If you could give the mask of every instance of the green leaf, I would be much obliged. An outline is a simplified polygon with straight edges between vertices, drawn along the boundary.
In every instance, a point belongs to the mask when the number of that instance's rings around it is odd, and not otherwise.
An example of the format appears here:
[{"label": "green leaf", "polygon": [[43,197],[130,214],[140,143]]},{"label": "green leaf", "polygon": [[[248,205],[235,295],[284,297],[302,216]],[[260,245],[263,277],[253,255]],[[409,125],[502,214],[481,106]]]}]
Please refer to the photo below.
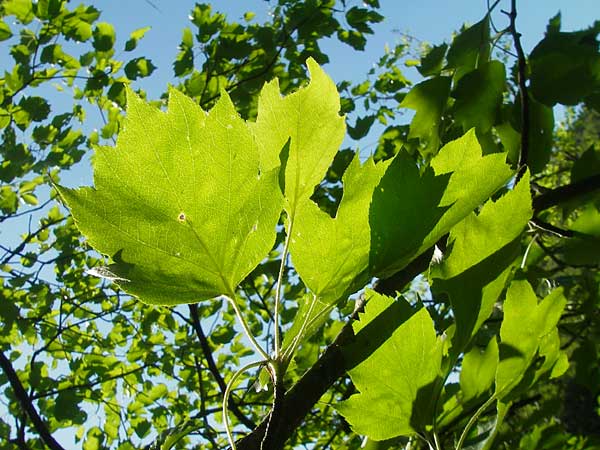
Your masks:
[{"label": "green leaf", "polygon": [[592,93],[600,91],[600,54],[598,47],[597,35],[600,31],[600,21],[598,21],[588,29],[569,33],[556,31],[550,32],[538,43],[531,53],[529,59],[531,86],[531,92],[536,99],[548,106],[552,106],[558,103],[565,105],[575,105]]},{"label": "green leaf", "polygon": [[140,28],[132,32],[129,39],[125,45],[125,51],[131,51],[135,49],[138,45],[138,41],[144,37],[144,35],[152,28],[149,26],[145,26],[147,27]]},{"label": "green leaf", "polygon": [[3,14],[8,16],[13,15],[23,24],[27,24],[32,21],[34,17],[33,11],[32,0],[5,0],[2,2]]},{"label": "green leaf", "polygon": [[131,80],[135,80],[138,78],[143,78],[148,76],[152,74],[156,68],[149,59],[144,57],[140,57],[132,60],[127,63],[124,68],[125,73],[127,77]]},{"label": "green leaf", "polygon": [[419,66],[417,66],[417,69],[422,76],[427,77],[437,75],[439,75],[442,69],[445,56],[448,48],[448,44],[441,44],[441,45],[432,47],[425,55],[421,57]]},{"label": "green leaf", "polygon": [[356,122],[354,127],[348,125],[348,133],[351,138],[355,140],[359,140],[368,134],[373,123],[376,117],[373,115],[368,115],[366,116],[357,118]]},{"label": "green leaf", "polygon": [[400,152],[394,159],[374,194],[370,212],[370,223],[372,232],[371,274],[385,278],[393,275],[421,253],[433,245],[455,225],[468,215],[508,181],[512,174],[503,154],[492,154],[481,157],[481,148],[472,129],[462,137],[445,145],[431,161],[431,166],[421,175],[417,166],[404,152]]},{"label": "green leaf", "polygon": [[[357,342],[345,350],[345,355],[356,364],[349,369],[350,376],[359,393],[338,405],[336,409],[345,417],[356,433],[367,436],[375,440],[383,440],[398,436],[409,436],[425,430],[433,421],[435,398],[434,386],[440,376],[443,343],[436,336],[432,321],[425,307],[414,312],[404,300],[397,301],[368,290],[367,296],[369,300],[359,321],[353,324]],[[396,328],[398,321],[402,324]]]},{"label": "green leaf", "polygon": [[449,294],[456,325],[456,329],[453,337],[453,353],[457,354],[461,352],[478,329],[491,313],[494,305],[504,289],[511,266],[520,249],[520,237],[532,214],[531,198],[528,172],[514,188],[496,201],[489,200],[478,213],[471,213],[452,229],[448,241],[448,254],[441,263],[431,269],[431,276],[434,280],[433,290],[445,292]]},{"label": "green leaf", "polygon": [[455,69],[455,80],[459,79],[465,74],[482,64],[488,61],[490,53],[490,30],[489,17],[487,14],[481,21],[464,30],[455,37],[448,51],[447,58],[447,69]]},{"label": "green leaf", "polygon": [[12,32],[9,26],[2,20],[0,20],[0,41],[3,41],[8,39],[12,37]]},{"label": "green leaf", "polygon": [[439,76],[422,82],[414,86],[408,93],[399,106],[401,107],[414,109],[416,113],[410,124],[409,139],[417,138],[426,144],[425,155],[431,155],[436,153],[439,147],[440,141],[440,126],[442,115],[446,107],[450,91],[451,78]]},{"label": "green leaf", "polygon": [[464,75],[458,82],[452,95],[456,100],[454,106],[455,118],[463,126],[463,132],[475,127],[480,134],[487,133],[494,124],[501,105],[506,82],[504,65],[498,61],[493,61],[481,65],[476,69]]},{"label": "green leaf", "polygon": [[113,48],[115,41],[116,37],[115,33],[114,28],[110,23],[101,22],[96,24],[96,26],[93,31],[93,45],[96,50],[104,52],[109,51]]},{"label": "green leaf", "polygon": [[122,287],[145,302],[156,304],[171,304],[195,302],[224,294],[233,295],[235,288],[259,263],[268,253],[275,241],[275,226],[279,218],[282,204],[276,169],[265,171],[259,166],[259,153],[248,126],[237,114],[227,94],[223,94],[216,106],[207,115],[194,103],[176,90],[170,91],[168,112],[164,113],[150,106],[129,92],[124,130],[119,136],[116,148],[99,148],[96,153],[94,167],[95,188],[68,189],[60,187],[60,192],[72,212],[78,226],[94,248],[112,257],[114,262],[109,269]]},{"label": "green leaf", "polygon": [[370,242],[369,209],[374,189],[379,183],[390,161],[375,164],[371,158],[361,165],[357,154],[343,176],[344,193],[335,218],[331,217],[323,211],[310,199],[305,199],[298,205],[296,219],[291,232],[290,250],[295,267],[307,287],[319,297],[336,300],[349,288],[355,277],[368,269]]},{"label": "green leaf", "polygon": [[311,80],[307,86],[288,96],[281,97],[278,79],[265,84],[259,96],[257,121],[251,127],[259,147],[261,166],[267,171],[281,165],[280,155],[283,148],[289,142],[284,178],[284,187],[286,210],[293,221],[298,204],[311,196],[316,185],[322,181],[344,137],[345,127],[344,118],[339,115],[340,106],[339,95],[333,82],[312,58],[307,59]]},{"label": "green leaf", "polygon": [[[369,207],[374,190],[389,165],[389,161],[376,164],[371,158],[361,165],[357,154],[343,176],[344,193],[335,218],[331,217],[310,199],[305,199],[298,205],[296,219],[292,227],[290,249],[294,266],[304,283],[315,296],[306,301],[315,303],[308,308],[304,308],[297,314],[294,329],[287,333],[285,345],[302,332],[308,336],[321,326],[334,304],[345,294],[349,294],[363,286],[370,278],[368,274],[370,244]],[[304,328],[296,323],[308,323]]]},{"label": "green leaf", "polygon": [[504,304],[504,316],[500,332],[501,339],[500,350],[500,360],[496,376],[496,395],[501,400],[506,399],[514,388],[518,386],[535,357],[539,346],[548,335],[555,332],[557,323],[566,304],[566,300],[562,293],[562,289],[557,289],[552,292],[538,304],[537,298],[529,283],[523,280],[514,280],[508,290]]},{"label": "green leaf", "polygon": [[499,359],[499,353],[498,344],[495,337],[492,337],[485,348],[473,347],[464,357],[460,374],[460,386],[463,393],[463,397],[462,401],[466,403],[470,400],[475,399],[487,392],[492,388],[494,384],[496,371]]}]

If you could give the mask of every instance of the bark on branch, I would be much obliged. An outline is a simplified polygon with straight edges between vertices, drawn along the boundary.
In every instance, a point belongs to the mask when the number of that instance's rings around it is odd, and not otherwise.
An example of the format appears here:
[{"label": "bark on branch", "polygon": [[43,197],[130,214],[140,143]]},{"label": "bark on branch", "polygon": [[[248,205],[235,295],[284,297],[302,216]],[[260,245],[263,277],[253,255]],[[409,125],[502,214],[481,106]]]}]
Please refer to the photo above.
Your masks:
[{"label": "bark on branch", "polygon": [[43,442],[52,450],[66,450],[54,439],[47,426],[39,415],[10,361],[0,350],[0,366],[4,372],[8,379],[12,389],[23,410],[25,411]]}]

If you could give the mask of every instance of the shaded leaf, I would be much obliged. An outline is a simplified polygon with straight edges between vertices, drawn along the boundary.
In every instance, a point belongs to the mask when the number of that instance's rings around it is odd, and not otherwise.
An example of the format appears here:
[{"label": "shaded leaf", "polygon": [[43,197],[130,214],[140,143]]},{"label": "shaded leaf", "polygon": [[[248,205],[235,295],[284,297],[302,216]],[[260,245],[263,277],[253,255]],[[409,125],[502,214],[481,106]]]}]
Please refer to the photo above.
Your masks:
[{"label": "shaded leaf", "polygon": [[[354,326],[357,342],[345,351],[351,361],[356,362],[357,355],[364,359],[348,369],[351,379],[359,392],[335,407],[349,422],[356,433],[366,435],[375,440],[383,440],[398,436],[408,436],[424,431],[432,424],[435,399],[433,387],[440,375],[442,343],[436,336],[432,321],[425,307],[415,312],[404,300],[397,301],[370,291],[366,294],[369,299],[364,312]],[[386,340],[380,343],[382,334]],[[395,327],[399,321],[401,326]]]},{"label": "shaded leaf", "polygon": [[431,269],[431,276],[434,280],[433,287],[434,291],[442,291],[449,294],[456,325],[456,329],[453,337],[453,351],[456,355],[461,352],[475,333],[492,312],[493,305],[497,301],[505,286],[511,265],[520,250],[520,236],[532,215],[531,197],[529,183],[529,176],[527,173],[514,188],[496,201],[489,200],[478,213],[471,213],[451,230],[448,242],[448,252],[442,263]]},{"label": "shaded leaf", "polygon": [[464,75],[458,82],[452,95],[456,100],[454,107],[455,118],[462,126],[464,132],[474,127],[481,134],[487,133],[494,124],[501,105],[506,82],[504,65],[498,61],[494,61],[480,65],[476,69]]},{"label": "shaded leaf", "polygon": [[409,139],[418,138],[426,145],[426,150],[423,152],[427,155],[435,154],[439,148],[440,140],[440,126],[442,115],[446,107],[450,91],[451,77],[435,77],[415,85],[408,93],[399,106],[407,108],[414,109],[416,113],[410,124]]},{"label": "shaded leaf", "polygon": [[600,90],[600,54],[598,47],[597,35],[600,31],[600,21],[597,21],[593,26],[585,30],[573,32],[561,32],[554,30],[546,34],[545,38],[538,43],[531,53],[529,58],[531,86],[531,92],[536,99],[548,106],[552,106],[558,103],[565,105],[575,105],[591,94]]},{"label": "shaded leaf", "polygon": [[492,154],[481,157],[481,150],[473,130],[460,138],[445,145],[431,161],[431,166],[421,174],[413,161],[403,151],[397,155],[375,191],[370,211],[371,239],[371,274],[384,278],[393,275],[417,256],[430,247],[441,237],[507,182],[513,173],[506,164],[504,154]]}]

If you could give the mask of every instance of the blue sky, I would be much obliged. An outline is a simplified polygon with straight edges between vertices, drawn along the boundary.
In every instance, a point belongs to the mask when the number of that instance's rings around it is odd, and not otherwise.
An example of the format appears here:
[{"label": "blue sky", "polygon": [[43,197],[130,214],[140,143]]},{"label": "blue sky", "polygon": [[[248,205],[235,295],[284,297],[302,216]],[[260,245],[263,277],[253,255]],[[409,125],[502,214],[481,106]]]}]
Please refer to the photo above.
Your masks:
[{"label": "blue sky", "polygon": [[[481,19],[486,11],[486,0],[380,0],[381,6],[380,12],[386,19],[374,27],[375,33],[370,39],[364,52],[357,52],[334,39],[328,40],[322,47],[331,58],[326,70],[336,82],[345,79],[360,80],[382,53],[386,44],[391,46],[401,39],[401,32],[407,33],[421,40],[434,44],[450,41],[453,32],[459,29],[463,23],[474,23]],[[146,26],[152,27],[140,44],[140,53],[150,57],[158,68],[151,78],[141,83],[153,97],[163,93],[168,82],[172,80],[171,64],[177,52],[177,47],[181,39],[181,29],[189,24],[188,16],[195,2],[190,0],[102,0],[94,3],[103,13],[100,19],[115,24],[121,46],[131,31]],[[548,19],[558,12],[562,12],[563,30],[567,31],[589,26],[596,20],[600,20],[600,0],[522,0],[517,2],[518,12],[517,25],[522,34],[524,50],[528,53],[543,36]],[[275,1],[253,0],[217,0],[212,2],[213,8],[227,14],[229,20],[241,20],[245,11],[256,11],[258,19],[265,18]],[[494,17],[497,28],[506,27],[507,19],[499,12]],[[406,74],[410,79],[416,75],[415,69],[406,68]],[[502,0],[500,7],[508,8],[511,3],[507,0]]]}]

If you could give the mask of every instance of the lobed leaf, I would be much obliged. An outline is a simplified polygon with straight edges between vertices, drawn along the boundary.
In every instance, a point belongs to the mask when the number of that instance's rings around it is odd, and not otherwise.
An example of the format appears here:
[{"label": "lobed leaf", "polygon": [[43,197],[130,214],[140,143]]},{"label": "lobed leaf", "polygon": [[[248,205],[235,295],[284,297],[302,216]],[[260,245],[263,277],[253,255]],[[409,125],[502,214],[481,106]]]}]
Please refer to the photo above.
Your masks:
[{"label": "lobed leaf", "polygon": [[239,117],[226,92],[208,114],[178,91],[172,90],[169,97],[169,108],[165,114],[129,92],[125,124],[116,146],[97,149],[94,162],[94,188],[58,189],[71,210],[78,226],[93,247],[114,260],[109,269],[124,289],[147,303],[160,304],[192,303],[224,294],[232,295],[236,287],[270,251],[275,239],[275,228],[282,206],[276,169],[261,171],[258,149],[247,124]]},{"label": "lobed leaf", "polygon": [[437,338],[432,320],[425,308],[415,311],[403,300],[398,301],[368,290],[369,301],[359,321],[353,324],[357,342],[346,349],[345,354],[350,363],[358,363],[349,368],[350,377],[359,392],[335,407],[348,421],[355,432],[376,440],[383,440],[398,436],[408,436],[424,431],[432,424],[435,399],[433,388],[440,376],[443,342]]},{"label": "lobed leaf", "polygon": [[293,218],[299,203],[311,196],[316,185],[322,181],[342,142],[345,131],[345,119],[339,115],[340,107],[339,95],[333,82],[311,57],[306,61],[312,79],[307,86],[285,97],[281,96],[277,78],[264,85],[259,97],[256,123],[252,124],[251,128],[258,144],[261,165],[266,172],[281,165],[284,172],[281,178],[288,214]]},{"label": "lobed leaf", "polygon": [[396,156],[375,191],[370,212],[371,239],[372,245],[370,259],[371,275],[386,278],[399,271],[414,258],[433,245],[453,227],[506,183],[513,173],[505,162],[505,154],[481,155],[481,148],[475,136],[475,132],[471,130],[462,137],[445,145],[431,161],[431,165],[422,174],[408,155],[402,152]]}]

